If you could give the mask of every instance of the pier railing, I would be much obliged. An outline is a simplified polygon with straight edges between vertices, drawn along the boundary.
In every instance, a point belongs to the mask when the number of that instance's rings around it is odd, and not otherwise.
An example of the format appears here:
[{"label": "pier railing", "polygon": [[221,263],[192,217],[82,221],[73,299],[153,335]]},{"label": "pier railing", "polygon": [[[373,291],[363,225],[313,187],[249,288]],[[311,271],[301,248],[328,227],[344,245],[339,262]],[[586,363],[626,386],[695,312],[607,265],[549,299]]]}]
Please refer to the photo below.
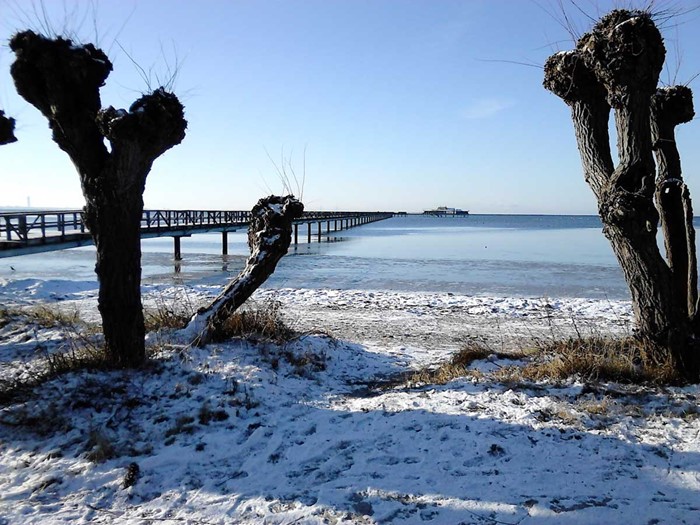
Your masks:
[{"label": "pier railing", "polygon": [[[82,210],[44,210],[40,211],[5,212],[0,214],[0,257],[43,251],[56,250],[90,244],[92,240],[84,219]],[[251,219],[251,211],[211,210],[144,210],[141,221],[141,237],[173,236],[177,238],[197,233],[214,232],[227,233],[248,226]],[[322,222],[326,222],[326,233],[331,231],[331,220],[334,225],[333,231],[337,231],[339,221],[341,230],[393,216],[392,212],[338,212],[308,211],[301,218],[295,221],[295,242],[298,242],[298,225],[308,223],[308,238],[311,243],[311,223],[318,223],[318,235],[320,236]]]},{"label": "pier railing", "polygon": [[34,237],[44,237],[54,235],[63,235],[75,233],[82,233],[86,231],[81,210],[69,210],[68,211],[24,212],[4,213],[0,214],[0,239],[6,241],[14,241],[25,242]]}]

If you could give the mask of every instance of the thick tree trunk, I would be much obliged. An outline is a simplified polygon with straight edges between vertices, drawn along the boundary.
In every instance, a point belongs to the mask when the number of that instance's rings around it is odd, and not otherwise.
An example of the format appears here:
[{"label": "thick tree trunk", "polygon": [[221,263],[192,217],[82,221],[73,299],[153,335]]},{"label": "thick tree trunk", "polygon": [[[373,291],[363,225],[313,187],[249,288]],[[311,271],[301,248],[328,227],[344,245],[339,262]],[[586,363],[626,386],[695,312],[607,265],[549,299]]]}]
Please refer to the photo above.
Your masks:
[{"label": "thick tree trunk", "polygon": [[618,141],[619,166],[612,174],[605,201],[599,203],[600,214],[605,225],[604,232],[610,241],[628,283],[637,315],[638,329],[645,336],[667,348],[669,340],[676,341],[675,331],[686,329],[684,313],[679,307],[673,289],[670,269],[661,255],[656,240],[659,215],[653,201],[656,174],[651,146],[650,115],[650,96],[646,93],[633,92],[627,95],[615,113]]},{"label": "thick tree trunk", "polygon": [[248,242],[251,252],[245,267],[237,277],[227,285],[222,293],[208,306],[199,310],[192,318],[184,332],[185,336],[195,344],[201,346],[221,338],[225,322],[273,273],[280,259],[287,253],[291,240],[293,220],[302,216],[304,205],[292,196],[283,197],[271,196],[259,201],[252,210],[252,219],[248,233]]},{"label": "thick tree trunk", "polygon": [[[681,374],[696,380],[700,371],[696,335],[697,273],[692,208],[688,192],[681,179],[680,162],[673,135],[674,125],[692,119],[692,96],[689,89],[683,87],[681,101],[656,87],[665,54],[662,38],[649,14],[641,11],[616,10],[602,18],[592,31],[579,39],[575,50],[552,55],[546,62],[544,86],[570,105],[585,177],[596,196],[605,233],[619,262],[631,293],[639,337],[671,353]],[[609,107],[614,107],[619,165],[613,169],[607,130]],[[668,263],[661,254],[656,239],[659,219],[664,233]],[[653,154],[654,149],[659,167],[658,178]]]},{"label": "thick tree trunk", "polygon": [[601,216],[604,226],[604,233],[609,240],[630,290],[638,331],[643,338],[656,342],[664,347],[668,347],[670,341],[677,341],[678,337],[677,331],[686,329],[681,310],[674,299],[669,270],[658,250],[656,243],[656,228],[652,218],[657,213],[646,199],[619,189],[608,201],[601,205]]},{"label": "thick tree trunk", "polygon": [[111,361],[117,367],[136,367],[145,360],[145,330],[140,288],[141,274],[140,224],[143,206],[140,194],[126,202],[122,201],[120,206],[106,206],[96,213],[86,212],[86,216],[91,216],[91,229],[100,232],[94,238],[97,252],[95,269],[100,285],[98,300],[98,308],[101,315],[106,348]]},{"label": "thick tree trunk", "polygon": [[[112,68],[107,56],[90,44],[77,46],[65,38],[48,39],[29,31],[13,36],[10,45],[17,57],[10,70],[19,94],[40,110],[48,120],[53,133],[53,139],[69,156],[78,170],[85,199],[85,220],[97,248],[96,271],[100,285],[98,308],[102,317],[106,348],[110,359],[116,367],[136,367],[145,360],[144,321],[140,295],[140,224],[143,208],[142,196],[147,176],[155,159],[184,138],[186,126],[182,106],[176,96],[161,88],[143,96],[131,105],[128,111],[111,107],[102,110],[99,91]],[[106,149],[105,140],[109,140],[111,149]]]},{"label": "thick tree trunk", "polygon": [[8,143],[16,142],[17,140],[14,134],[15,123],[14,119],[6,116],[4,112],[0,109],[0,145],[10,144]]}]

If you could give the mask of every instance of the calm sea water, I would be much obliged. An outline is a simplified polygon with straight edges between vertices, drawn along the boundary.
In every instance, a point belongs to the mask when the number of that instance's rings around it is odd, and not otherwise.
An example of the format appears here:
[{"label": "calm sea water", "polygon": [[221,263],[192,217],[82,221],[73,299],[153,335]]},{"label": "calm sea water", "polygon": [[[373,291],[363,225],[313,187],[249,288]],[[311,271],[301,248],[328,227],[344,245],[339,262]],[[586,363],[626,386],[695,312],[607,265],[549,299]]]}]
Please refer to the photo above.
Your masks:
[{"label": "calm sea water", "polygon": [[[417,216],[398,217],[345,231],[323,239],[322,243],[302,244],[292,248],[268,283],[268,287],[286,287],[431,291],[508,296],[627,298],[628,292],[612,252],[602,233],[599,218],[592,216],[538,216],[472,215],[458,218],[441,218]],[[248,252],[244,231],[229,235],[229,256],[221,256],[221,234],[204,234],[182,239],[183,261],[177,266],[172,259],[172,238],[143,240],[143,278],[145,283],[192,282],[224,282],[242,269]],[[0,259],[0,279],[45,279],[94,280],[94,248],[79,248],[28,256]],[[306,240],[306,229],[300,227],[300,240]]]}]

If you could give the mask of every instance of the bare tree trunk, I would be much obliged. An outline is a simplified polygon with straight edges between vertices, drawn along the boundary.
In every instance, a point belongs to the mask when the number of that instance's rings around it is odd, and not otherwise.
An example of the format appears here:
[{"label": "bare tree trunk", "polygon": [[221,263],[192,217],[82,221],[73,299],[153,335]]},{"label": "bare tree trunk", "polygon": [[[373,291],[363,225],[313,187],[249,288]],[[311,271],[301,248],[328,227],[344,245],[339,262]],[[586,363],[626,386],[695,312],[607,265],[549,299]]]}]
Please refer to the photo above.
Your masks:
[{"label": "bare tree trunk", "polygon": [[[602,18],[591,32],[580,37],[575,50],[552,55],[546,63],[544,86],[561,98],[570,106],[585,177],[596,196],[605,234],[612,246],[631,292],[639,336],[667,350],[674,358],[679,372],[695,380],[700,372],[692,318],[696,312],[697,286],[694,231],[692,227],[692,208],[688,192],[680,177],[680,161],[673,136],[673,127],[688,118],[687,103],[670,102],[666,93],[656,89],[665,54],[662,37],[647,12],[616,10]],[[615,111],[619,165],[614,169],[608,138],[608,117],[611,106]],[[661,254],[655,239],[660,218],[665,239],[668,263]],[[692,93],[685,87],[682,95],[689,102],[692,119]],[[654,149],[659,166],[658,176],[654,162]]]},{"label": "bare tree trunk", "polygon": [[223,326],[228,318],[272,275],[279,261],[287,252],[291,242],[292,226],[294,219],[301,217],[304,205],[292,196],[283,197],[271,196],[258,201],[251,212],[253,217],[248,232],[248,242],[251,252],[245,267],[236,278],[227,285],[224,290],[209,306],[202,308],[193,316],[185,330],[185,335],[197,345],[202,346],[221,337]]},{"label": "bare tree trunk", "polygon": [[[96,271],[100,285],[98,306],[102,317],[107,352],[113,364],[119,367],[136,367],[145,360],[144,323],[140,294],[140,224],[143,208],[142,196],[147,176],[154,160],[184,138],[186,126],[182,106],[176,96],[160,88],[139,98],[128,110],[101,107],[99,89],[113,68],[105,54],[91,44],[79,46],[64,38],[50,39],[28,31],[16,34],[9,44],[16,55],[11,72],[19,94],[38,109],[48,119],[54,140],[69,156],[78,170],[85,199],[85,220],[97,248]],[[110,142],[110,151],[105,145],[105,139]]]},{"label": "bare tree trunk", "polygon": [[625,97],[614,113],[618,136],[619,165],[611,176],[605,201],[599,204],[605,235],[610,241],[625,276],[631,292],[639,329],[644,336],[666,347],[671,333],[682,315],[671,286],[671,273],[659,251],[656,239],[659,216],[653,201],[655,170],[651,145],[649,94],[633,92]]},{"label": "bare tree trunk", "polygon": [[[93,221],[100,233],[94,236],[97,250],[95,270],[100,283],[98,306],[103,322],[103,330],[108,352],[115,364],[122,367],[137,367],[145,358],[144,340],[145,332],[140,286],[141,272],[140,223],[143,207],[140,194],[135,202],[122,203],[124,206],[103,208]],[[130,349],[124,353],[120,349]]]},{"label": "bare tree trunk", "polygon": [[0,109],[0,145],[10,144],[8,143],[16,142],[17,140],[14,134],[15,122],[13,118],[6,116],[4,112]]}]

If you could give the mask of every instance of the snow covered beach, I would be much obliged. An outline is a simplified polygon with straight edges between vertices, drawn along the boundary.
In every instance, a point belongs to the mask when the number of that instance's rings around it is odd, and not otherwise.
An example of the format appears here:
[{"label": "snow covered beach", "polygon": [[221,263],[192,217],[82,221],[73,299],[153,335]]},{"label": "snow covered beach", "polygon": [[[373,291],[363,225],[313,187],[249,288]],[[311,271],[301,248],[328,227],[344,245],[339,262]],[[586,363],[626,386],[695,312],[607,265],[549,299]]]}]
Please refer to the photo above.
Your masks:
[{"label": "snow covered beach", "polygon": [[[277,300],[287,322],[304,336],[282,346],[239,340],[195,349],[186,347],[173,331],[148,336],[158,350],[147,370],[132,372],[81,371],[50,380],[34,394],[17,398],[0,410],[0,517],[6,523],[458,523],[695,523],[700,509],[700,388],[667,388],[581,383],[512,385],[469,377],[442,385],[400,386],[384,390],[371,388],[371,382],[444,361],[466,341],[477,340],[499,351],[537,340],[581,332],[626,333],[631,329],[628,302],[585,299],[502,298],[439,293],[284,288],[259,291],[256,301]],[[1,377],[27,374],[62,343],[66,333],[59,327],[27,327],[11,320],[0,329]],[[47,302],[66,311],[77,309],[85,320],[95,320],[95,289],[82,282],[29,280],[0,283],[4,306]],[[145,305],[174,299],[198,304],[218,289],[204,284],[184,287],[158,285],[144,287]],[[486,371],[513,363],[493,355],[471,366]]]}]

